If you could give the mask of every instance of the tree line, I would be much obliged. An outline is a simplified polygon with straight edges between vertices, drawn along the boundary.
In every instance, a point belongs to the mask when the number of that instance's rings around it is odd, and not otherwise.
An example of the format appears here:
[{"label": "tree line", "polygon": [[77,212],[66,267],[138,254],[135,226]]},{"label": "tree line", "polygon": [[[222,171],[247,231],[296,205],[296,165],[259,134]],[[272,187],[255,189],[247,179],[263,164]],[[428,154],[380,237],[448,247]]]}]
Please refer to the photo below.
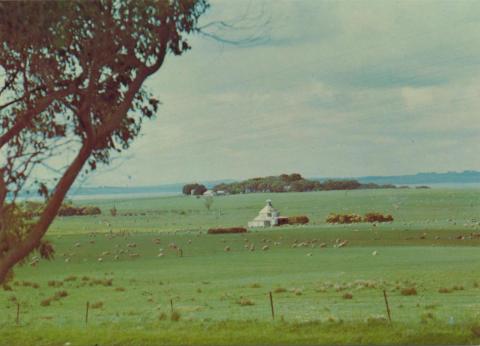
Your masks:
[{"label": "tree line", "polygon": [[235,182],[227,184],[223,183],[217,185],[213,187],[213,191],[223,191],[230,194],[250,193],[261,192],[301,192],[318,191],[341,190],[373,189],[388,188],[397,188],[392,184],[380,185],[372,183],[363,184],[354,179],[342,180],[337,180],[329,179],[322,181],[306,179],[296,172],[291,174],[283,174],[276,176],[259,177],[245,180],[240,182]]},{"label": "tree line", "polygon": [[[278,176],[256,177],[239,182],[228,183],[221,183],[213,187],[214,192],[223,191],[229,194],[254,193],[259,192],[303,192],[318,191],[341,190],[374,189],[397,188],[395,185],[389,184],[382,185],[373,183],[363,184],[353,179],[338,180],[330,179],[322,181],[306,179],[297,173],[290,174],[282,174]],[[183,185],[182,193],[186,195],[202,195],[207,189],[204,185],[196,183]]]}]

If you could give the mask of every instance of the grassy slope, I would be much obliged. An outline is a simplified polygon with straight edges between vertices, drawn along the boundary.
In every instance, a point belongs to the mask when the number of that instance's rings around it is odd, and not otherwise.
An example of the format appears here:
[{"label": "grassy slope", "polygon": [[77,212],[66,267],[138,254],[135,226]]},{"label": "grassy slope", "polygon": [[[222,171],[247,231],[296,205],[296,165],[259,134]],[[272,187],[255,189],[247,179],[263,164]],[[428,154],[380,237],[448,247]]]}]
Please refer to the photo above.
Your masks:
[{"label": "grassy slope", "polygon": [[[206,343],[326,343],[461,343],[478,341],[469,329],[478,318],[480,290],[475,283],[480,279],[478,240],[456,240],[457,235],[473,232],[479,227],[471,221],[479,212],[477,191],[459,190],[379,190],[367,191],[235,196],[216,198],[212,211],[207,211],[199,199],[183,197],[173,197],[114,202],[120,213],[134,213],[138,216],[73,217],[57,220],[50,235],[57,248],[57,260],[43,263],[36,267],[25,266],[18,269],[14,291],[0,292],[1,315],[0,344],[62,344],[67,341],[85,344],[98,343],[136,344]],[[243,225],[256,214],[267,197],[273,197],[274,204],[284,214],[307,214],[313,223],[307,227],[271,229],[243,235],[210,236],[196,230],[219,225]],[[392,213],[396,218],[395,223],[374,227],[370,225],[334,226],[324,224],[323,220],[329,212],[365,212],[371,210]],[[391,303],[394,327],[379,322],[373,327],[364,321],[385,316],[382,288],[387,289]],[[84,328],[85,301],[104,303],[103,308],[91,310],[89,328],[94,330],[98,340],[87,335]],[[287,292],[274,293],[277,318],[286,321],[272,323],[266,292],[283,287]],[[60,290],[66,290],[69,296],[44,307],[39,302]],[[181,317],[180,322],[159,321],[159,317],[170,315],[170,298]],[[311,247],[291,248],[295,242],[315,241],[327,243],[327,248]],[[91,285],[81,277],[113,279],[113,286]],[[21,304],[21,327],[12,329],[16,311],[13,295]],[[48,287],[48,280],[62,280],[71,275],[77,276],[75,281],[64,281],[62,288]],[[123,254],[116,261],[113,255],[121,249],[140,254],[137,259]],[[399,292],[406,287],[417,287],[417,296],[404,296]],[[167,248],[173,242],[184,250],[183,258]],[[464,287],[444,295],[437,291],[440,287]],[[337,239],[346,239],[351,242],[344,248],[333,248]],[[21,285],[23,280],[40,284],[38,289]],[[112,204],[111,200],[98,203],[106,212]],[[257,245],[254,253],[244,248],[246,242]],[[342,299],[344,292],[352,293],[354,299]],[[253,305],[239,305],[240,300],[250,300]],[[158,257],[159,248],[163,248],[164,257]],[[259,250],[266,244],[271,248],[267,251]],[[124,235],[122,230],[135,231]],[[160,245],[153,241],[160,237]],[[224,252],[225,245],[232,251]]]}]

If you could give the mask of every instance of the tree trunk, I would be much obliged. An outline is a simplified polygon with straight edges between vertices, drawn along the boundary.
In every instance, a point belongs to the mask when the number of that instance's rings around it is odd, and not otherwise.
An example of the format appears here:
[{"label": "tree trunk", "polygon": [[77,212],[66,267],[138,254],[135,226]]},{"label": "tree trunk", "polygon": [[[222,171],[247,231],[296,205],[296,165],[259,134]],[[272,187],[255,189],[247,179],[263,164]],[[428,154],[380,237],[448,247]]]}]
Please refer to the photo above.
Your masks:
[{"label": "tree trunk", "polygon": [[55,218],[62,203],[68,191],[88,159],[92,151],[92,145],[90,141],[86,140],[76,157],[64,174],[58,183],[52,195],[48,200],[47,204],[39,219],[27,236],[22,242],[5,254],[4,258],[0,259],[0,285],[4,282],[8,274],[13,267],[28,256],[32,251],[38,247],[42,238]]}]

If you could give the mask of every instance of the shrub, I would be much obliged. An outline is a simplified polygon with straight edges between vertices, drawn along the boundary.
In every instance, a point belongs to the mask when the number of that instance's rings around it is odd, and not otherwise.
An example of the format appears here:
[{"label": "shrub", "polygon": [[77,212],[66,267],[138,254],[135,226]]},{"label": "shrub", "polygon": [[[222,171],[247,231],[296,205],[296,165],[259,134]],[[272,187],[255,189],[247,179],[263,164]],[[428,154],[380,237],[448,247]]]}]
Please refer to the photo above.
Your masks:
[{"label": "shrub", "polygon": [[327,217],[326,222],[333,224],[347,224],[364,222],[368,222],[372,223],[377,222],[391,222],[394,220],[392,215],[388,214],[386,215],[379,213],[373,212],[369,212],[363,217],[360,215],[352,213],[353,214],[338,214],[332,213]]},{"label": "shrub", "polygon": [[76,281],[77,280],[77,276],[72,275],[67,277],[63,280],[66,282],[72,281]]},{"label": "shrub", "polygon": [[94,309],[101,309],[103,307],[104,303],[101,301],[97,301],[99,302],[95,302],[90,305],[91,308]]},{"label": "shrub", "polygon": [[303,216],[303,215],[301,216],[289,216],[288,219],[288,223],[289,225],[300,224],[306,224],[309,222],[309,218],[307,216]]},{"label": "shrub", "polygon": [[256,304],[251,300],[247,298],[243,298],[243,297],[238,300],[237,299],[237,304],[241,305],[242,306],[252,306]]},{"label": "shrub", "polygon": [[68,292],[64,290],[60,291],[57,291],[54,295],[54,299],[56,300],[67,297],[68,296]]},{"label": "shrub", "polygon": [[449,293],[453,292],[453,290],[445,287],[441,287],[438,291],[440,293]]},{"label": "shrub", "polygon": [[84,207],[81,215],[99,215],[101,214],[101,210],[99,207],[91,206],[88,206]]},{"label": "shrub", "polygon": [[210,228],[207,233],[210,234],[221,234],[240,233],[246,233],[247,231],[247,229],[242,227],[234,227],[230,228]]},{"label": "shrub", "polygon": [[181,317],[180,313],[178,311],[174,310],[171,314],[171,320],[174,321],[179,321]]},{"label": "shrub", "polygon": [[353,295],[351,293],[347,292],[343,294],[342,297],[344,299],[352,299],[353,297]]},{"label": "shrub", "polygon": [[48,281],[48,286],[51,287],[61,287],[63,286],[63,282],[61,281],[52,280]]},{"label": "shrub", "polygon": [[41,301],[40,304],[41,306],[45,307],[50,305],[52,300],[51,296],[50,298],[47,298]]},{"label": "shrub", "polygon": [[406,287],[401,290],[401,294],[405,296],[410,296],[417,295],[417,291],[415,287]]},{"label": "shrub", "polygon": [[326,221],[327,223],[336,224],[346,224],[357,223],[362,222],[362,218],[360,215],[356,214],[338,214],[332,213],[327,217]]},{"label": "shrub", "polygon": [[393,220],[393,216],[389,214],[385,215],[381,214],[382,213],[371,212],[366,214],[365,215],[363,220],[366,222],[371,222],[369,223],[378,222],[392,222]]}]

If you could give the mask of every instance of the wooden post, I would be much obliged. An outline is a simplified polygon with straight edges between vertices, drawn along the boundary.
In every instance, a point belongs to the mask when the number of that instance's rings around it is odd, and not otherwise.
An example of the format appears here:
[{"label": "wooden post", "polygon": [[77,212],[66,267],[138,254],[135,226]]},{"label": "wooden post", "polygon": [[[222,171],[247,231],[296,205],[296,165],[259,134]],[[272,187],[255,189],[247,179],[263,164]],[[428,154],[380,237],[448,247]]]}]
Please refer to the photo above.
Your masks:
[{"label": "wooden post", "polygon": [[170,299],[171,311],[172,315],[174,310],[173,305],[173,299]]},{"label": "wooden post", "polygon": [[87,301],[86,304],[85,322],[86,325],[88,325],[89,309],[89,301]]},{"label": "wooden post", "polygon": [[20,311],[20,304],[19,302],[15,303],[17,304],[16,319],[16,324],[19,325]]},{"label": "wooden post", "polygon": [[274,308],[272,293],[270,290],[269,295],[269,296],[271,308],[272,319],[274,320],[275,317]]},{"label": "wooden post", "polygon": [[384,288],[383,293],[386,306],[387,314],[388,314],[388,318],[390,323],[392,322],[391,317],[391,316],[388,300],[387,294],[385,289]]}]

